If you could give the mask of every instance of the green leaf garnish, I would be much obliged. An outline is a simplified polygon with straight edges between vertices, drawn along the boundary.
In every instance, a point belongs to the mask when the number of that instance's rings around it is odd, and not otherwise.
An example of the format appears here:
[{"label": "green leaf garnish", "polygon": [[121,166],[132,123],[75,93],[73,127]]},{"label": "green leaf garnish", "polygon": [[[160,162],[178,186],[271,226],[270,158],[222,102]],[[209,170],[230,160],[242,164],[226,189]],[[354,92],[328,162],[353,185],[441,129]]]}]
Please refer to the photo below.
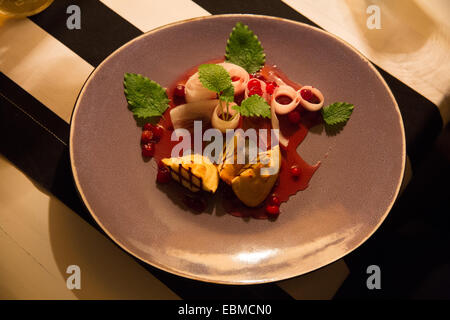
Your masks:
[{"label": "green leaf garnish", "polygon": [[265,99],[255,94],[242,101],[240,106],[236,105],[232,107],[242,115],[249,117],[258,116],[262,117],[271,118],[271,112],[270,107],[267,103]]},{"label": "green leaf garnish", "polygon": [[231,84],[229,87],[222,91],[223,92],[219,95],[219,99],[226,102],[230,103],[234,102],[234,88]]},{"label": "green leaf garnish", "polygon": [[321,110],[323,118],[326,124],[331,126],[340,124],[343,125],[348,121],[354,109],[354,105],[344,102],[336,102],[325,107]]},{"label": "green leaf garnish", "polygon": [[169,106],[170,101],[165,90],[157,83],[139,74],[129,73],[125,73],[124,78],[124,92],[130,109],[133,113],[135,117],[143,119],[153,117],[162,116],[165,111]]},{"label": "green leaf garnish", "polygon": [[226,60],[242,67],[249,73],[254,73],[260,70],[264,66],[265,60],[265,54],[262,46],[256,35],[248,28],[248,26],[238,22],[233,29],[227,42],[226,51],[226,55],[225,53]]},{"label": "green leaf garnish", "polygon": [[199,79],[204,87],[219,94],[226,90],[230,90],[229,87],[232,87],[232,83],[231,78],[228,72],[223,67],[216,64],[204,64],[199,66]]}]

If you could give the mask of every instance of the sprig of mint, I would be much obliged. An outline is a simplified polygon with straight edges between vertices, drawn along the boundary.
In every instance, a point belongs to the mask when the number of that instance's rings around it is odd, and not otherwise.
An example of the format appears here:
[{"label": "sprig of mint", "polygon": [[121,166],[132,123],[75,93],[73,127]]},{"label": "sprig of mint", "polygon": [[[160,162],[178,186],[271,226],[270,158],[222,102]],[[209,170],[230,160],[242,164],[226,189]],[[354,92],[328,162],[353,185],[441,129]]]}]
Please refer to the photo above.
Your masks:
[{"label": "sprig of mint", "polygon": [[208,89],[215,92],[220,93],[231,86],[232,84],[231,78],[229,74],[224,67],[216,64],[203,64],[198,67],[199,73],[199,79],[203,86]]},{"label": "sprig of mint", "polygon": [[260,70],[265,65],[265,55],[264,50],[257,36],[250,30],[248,26],[238,22],[232,31],[227,42],[226,51],[226,55],[225,53],[226,60],[242,67],[249,73],[254,73]]},{"label": "sprig of mint", "polygon": [[222,91],[220,95],[219,93],[219,99],[228,103],[232,103],[234,100],[234,86],[231,85],[231,86]]},{"label": "sprig of mint", "polygon": [[199,79],[203,86],[208,89],[217,93],[220,100],[229,102],[233,102],[234,98],[234,88],[232,84],[231,78],[229,74],[226,69],[219,65],[215,64],[203,64],[199,66]]},{"label": "sprig of mint", "polygon": [[256,94],[255,94],[242,101],[240,106],[237,105],[232,107],[242,115],[249,117],[262,117],[271,118],[271,112],[270,107],[264,98]]},{"label": "sprig of mint", "polygon": [[163,114],[169,106],[170,101],[165,90],[159,84],[152,80],[139,74],[129,73],[125,73],[124,78],[124,92],[130,109],[136,118],[144,119],[154,117],[162,116]]},{"label": "sprig of mint", "polygon": [[344,126],[349,119],[354,109],[354,105],[344,102],[336,102],[325,107],[321,110],[322,116],[325,123],[330,126],[340,125]]},{"label": "sprig of mint", "polygon": [[226,111],[224,115],[224,120],[229,120],[230,116],[229,112],[229,103],[234,102],[234,88],[232,84],[231,78],[229,74],[226,69],[219,65],[215,64],[204,64],[199,66],[199,79],[203,86],[208,89],[217,93],[219,100],[226,102]]}]

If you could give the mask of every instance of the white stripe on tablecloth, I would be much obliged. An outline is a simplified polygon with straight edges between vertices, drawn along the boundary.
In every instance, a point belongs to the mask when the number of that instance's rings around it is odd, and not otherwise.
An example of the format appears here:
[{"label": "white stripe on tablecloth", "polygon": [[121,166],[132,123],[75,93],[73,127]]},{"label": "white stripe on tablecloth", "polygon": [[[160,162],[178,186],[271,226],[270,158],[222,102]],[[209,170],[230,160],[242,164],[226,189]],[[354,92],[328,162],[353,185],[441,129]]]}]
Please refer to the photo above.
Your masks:
[{"label": "white stripe on tablecloth", "polygon": [[[364,54],[367,58],[424,96],[438,106],[445,125],[450,119],[450,107],[448,91],[450,87],[450,30],[448,20],[443,15],[436,14],[436,11],[448,12],[450,5],[448,0],[434,0],[431,5],[429,1],[419,0],[407,2],[403,1],[377,1],[373,3],[359,0],[340,1],[318,0],[281,0],[285,3],[329,32],[336,35],[349,43]],[[366,24],[370,14],[366,13],[367,7],[372,4],[379,5],[381,17],[381,29],[369,30]]]},{"label": "white stripe on tablecloth", "polygon": [[195,3],[189,0],[167,0],[161,1],[133,0],[132,2],[120,0],[99,0],[134,25],[143,32],[146,32],[163,25],[178,21],[196,17],[210,15],[207,11],[202,8]]},{"label": "white stripe on tablecloth", "polygon": [[78,94],[84,82],[93,69],[92,66],[44,30],[28,19],[11,19],[0,22],[0,70],[7,76],[45,105],[68,123]]}]

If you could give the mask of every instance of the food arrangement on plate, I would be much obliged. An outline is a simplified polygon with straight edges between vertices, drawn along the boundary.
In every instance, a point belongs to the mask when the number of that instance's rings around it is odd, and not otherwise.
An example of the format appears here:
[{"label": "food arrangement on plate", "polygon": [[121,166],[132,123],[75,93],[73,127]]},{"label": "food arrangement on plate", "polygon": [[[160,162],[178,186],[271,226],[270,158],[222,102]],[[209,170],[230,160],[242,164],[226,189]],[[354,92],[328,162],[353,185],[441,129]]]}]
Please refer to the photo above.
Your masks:
[{"label": "food arrangement on plate", "polygon": [[167,184],[174,180],[187,189],[182,201],[191,209],[198,212],[205,210],[207,199],[219,189],[223,192],[222,205],[225,211],[235,216],[263,219],[277,217],[280,213],[280,205],[298,192],[307,188],[314,173],[320,166],[319,162],[312,166],[302,159],[297,149],[312,127],[322,123],[328,128],[338,131],[346,124],[354,108],[352,104],[340,102],[325,105],[326,96],[316,87],[309,85],[301,85],[287,78],[285,74],[274,65],[267,65],[264,50],[256,35],[244,24],[238,22],[233,29],[226,44],[225,59],[212,60],[184,72],[170,88],[166,89],[143,75],[126,73],[124,79],[125,94],[129,107],[137,121],[144,124],[141,139],[142,157],[154,159],[158,165],[156,180],[158,184]]}]

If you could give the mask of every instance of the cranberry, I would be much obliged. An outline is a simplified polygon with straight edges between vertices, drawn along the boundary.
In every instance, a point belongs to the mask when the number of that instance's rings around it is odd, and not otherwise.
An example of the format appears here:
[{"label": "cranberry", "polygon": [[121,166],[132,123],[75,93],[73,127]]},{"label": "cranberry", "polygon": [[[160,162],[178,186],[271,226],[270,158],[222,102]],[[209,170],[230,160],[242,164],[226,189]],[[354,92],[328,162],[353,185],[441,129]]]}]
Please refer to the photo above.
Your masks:
[{"label": "cranberry", "polygon": [[142,156],[145,157],[153,157],[155,152],[155,144],[152,142],[148,143],[147,143],[142,146]]},{"label": "cranberry", "polygon": [[233,76],[232,78],[231,76],[231,81],[234,82],[241,80],[239,79],[241,78],[237,76]]},{"label": "cranberry", "polygon": [[143,130],[146,130],[153,131],[154,125],[150,123],[146,123],[143,127]]},{"label": "cranberry", "polygon": [[161,167],[158,171],[156,180],[157,180],[158,183],[163,184],[169,183],[171,179],[171,175],[169,170],[165,167]]},{"label": "cranberry", "polygon": [[266,86],[266,92],[271,95],[272,95],[276,87],[273,82],[269,82]]},{"label": "cranberry", "polygon": [[249,88],[248,95],[249,96],[251,96],[256,94],[260,96],[264,95],[263,94],[262,89],[260,88],[254,87],[250,89]]},{"label": "cranberry", "polygon": [[174,91],[174,95],[178,97],[184,97],[185,95],[185,86],[181,84],[179,84],[175,87]]},{"label": "cranberry", "polygon": [[299,111],[295,110],[294,110],[289,113],[288,114],[288,119],[290,123],[294,124],[298,124],[300,121],[300,115]]},{"label": "cranberry", "polygon": [[273,205],[267,205],[266,208],[266,212],[270,215],[278,215],[279,213],[279,206]]},{"label": "cranberry", "polygon": [[297,178],[299,177],[301,173],[300,168],[299,168],[295,165],[293,165],[290,169],[290,173],[292,177]]},{"label": "cranberry", "polygon": [[141,135],[141,142],[145,144],[146,143],[150,143],[153,138],[153,132],[149,130],[144,130]]},{"label": "cranberry", "polygon": [[275,195],[272,195],[269,199],[269,204],[275,206],[279,206],[281,202],[279,198]]},{"label": "cranberry", "polygon": [[156,141],[159,141],[163,135],[164,131],[164,129],[163,127],[158,125],[159,126],[154,126],[152,132],[153,132],[153,136]]},{"label": "cranberry", "polygon": [[302,89],[300,92],[302,98],[307,101],[310,102],[311,102],[310,100],[312,99],[313,95],[311,90],[309,89]]},{"label": "cranberry", "polygon": [[253,88],[261,88],[261,84],[257,79],[253,79],[248,82],[247,86],[249,90]]}]

